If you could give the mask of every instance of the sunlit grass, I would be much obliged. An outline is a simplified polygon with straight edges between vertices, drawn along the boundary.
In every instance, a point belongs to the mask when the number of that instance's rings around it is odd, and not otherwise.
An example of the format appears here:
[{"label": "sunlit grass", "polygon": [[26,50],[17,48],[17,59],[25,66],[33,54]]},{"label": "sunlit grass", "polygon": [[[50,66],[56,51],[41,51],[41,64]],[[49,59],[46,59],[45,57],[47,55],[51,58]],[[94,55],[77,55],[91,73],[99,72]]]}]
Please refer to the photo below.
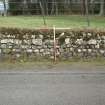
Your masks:
[{"label": "sunlit grass", "polygon": [[[12,27],[16,28],[14,27],[21,28],[30,28],[28,29],[34,28],[32,29],[42,27],[44,26],[43,21],[43,20],[42,16],[9,16],[7,17],[0,17],[0,27]],[[86,18],[85,16],[71,15],[73,16],[69,15],[66,15],[68,16],[46,16],[45,19],[46,17],[46,22],[48,27],[52,27],[53,25],[57,27],[61,27],[63,28],[67,27],[72,28],[76,28],[87,27],[87,23]],[[89,17],[90,21],[90,27],[95,28],[104,28],[105,26],[105,17],[93,16],[91,16]]]}]

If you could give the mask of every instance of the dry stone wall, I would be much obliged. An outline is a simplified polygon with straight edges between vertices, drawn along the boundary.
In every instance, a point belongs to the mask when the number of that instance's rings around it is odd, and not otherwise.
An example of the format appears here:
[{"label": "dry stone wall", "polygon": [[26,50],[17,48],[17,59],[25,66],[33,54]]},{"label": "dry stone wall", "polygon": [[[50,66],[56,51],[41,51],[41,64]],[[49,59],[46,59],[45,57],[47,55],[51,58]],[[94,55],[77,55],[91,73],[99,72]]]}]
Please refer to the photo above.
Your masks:
[{"label": "dry stone wall", "polygon": [[[4,28],[0,29],[0,61],[9,59],[16,60],[22,59],[25,60],[30,60],[49,59],[54,59],[54,47],[53,34],[53,30],[29,30],[11,29],[6,29]],[[73,58],[73,57],[84,58],[105,57],[105,33],[104,31],[90,30],[56,30],[56,54],[58,59],[63,59],[67,60]]]}]

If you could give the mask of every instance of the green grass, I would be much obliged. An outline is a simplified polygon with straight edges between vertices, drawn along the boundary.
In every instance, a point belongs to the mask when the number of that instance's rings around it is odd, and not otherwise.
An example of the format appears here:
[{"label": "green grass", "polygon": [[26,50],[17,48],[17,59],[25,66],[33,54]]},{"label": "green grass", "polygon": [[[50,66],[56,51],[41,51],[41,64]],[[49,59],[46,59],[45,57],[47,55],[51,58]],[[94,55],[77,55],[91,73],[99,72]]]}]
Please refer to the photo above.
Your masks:
[{"label": "green grass", "polygon": [[[34,28],[32,29],[41,27],[45,26],[43,24],[43,18],[40,16],[9,16],[7,17],[0,17],[0,27],[10,27],[25,28],[30,28],[28,29]],[[87,27],[86,17],[84,16],[72,15],[74,16],[67,15],[69,16],[48,16],[46,17],[47,25],[48,27],[52,27],[54,25],[57,27],[63,28],[67,27],[72,28],[82,28]],[[96,28],[104,28],[105,26],[105,17],[94,16],[90,16],[90,18],[91,26],[89,27]]]}]

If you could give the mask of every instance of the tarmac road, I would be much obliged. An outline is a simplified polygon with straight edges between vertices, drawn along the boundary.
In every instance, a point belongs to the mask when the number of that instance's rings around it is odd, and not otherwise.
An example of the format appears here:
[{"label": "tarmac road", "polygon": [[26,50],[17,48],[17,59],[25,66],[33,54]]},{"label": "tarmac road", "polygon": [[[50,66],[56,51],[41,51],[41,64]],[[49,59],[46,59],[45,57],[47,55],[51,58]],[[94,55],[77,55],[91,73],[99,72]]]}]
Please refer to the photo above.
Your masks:
[{"label": "tarmac road", "polygon": [[27,72],[23,71],[24,72],[0,72],[0,105],[105,105],[105,71],[103,70],[102,72],[98,70],[94,72],[88,71],[90,72],[78,71],[73,72],[65,70],[57,72],[56,71],[48,71],[32,72],[27,70]]}]

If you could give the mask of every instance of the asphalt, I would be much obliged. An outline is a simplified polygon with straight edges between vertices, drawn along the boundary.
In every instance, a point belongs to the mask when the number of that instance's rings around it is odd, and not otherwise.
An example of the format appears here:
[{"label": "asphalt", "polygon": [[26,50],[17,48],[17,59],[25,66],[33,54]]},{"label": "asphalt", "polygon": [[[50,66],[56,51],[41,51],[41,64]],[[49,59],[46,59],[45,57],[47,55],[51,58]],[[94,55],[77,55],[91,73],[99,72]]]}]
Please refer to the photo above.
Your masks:
[{"label": "asphalt", "polygon": [[0,105],[105,105],[105,71],[103,67],[100,71],[99,69],[91,71],[90,69],[89,71],[83,70],[64,70],[62,69],[61,71],[55,70],[48,70],[42,71],[44,70],[38,71],[32,71],[28,70],[24,71],[16,70],[18,71],[1,71],[0,74]]}]

